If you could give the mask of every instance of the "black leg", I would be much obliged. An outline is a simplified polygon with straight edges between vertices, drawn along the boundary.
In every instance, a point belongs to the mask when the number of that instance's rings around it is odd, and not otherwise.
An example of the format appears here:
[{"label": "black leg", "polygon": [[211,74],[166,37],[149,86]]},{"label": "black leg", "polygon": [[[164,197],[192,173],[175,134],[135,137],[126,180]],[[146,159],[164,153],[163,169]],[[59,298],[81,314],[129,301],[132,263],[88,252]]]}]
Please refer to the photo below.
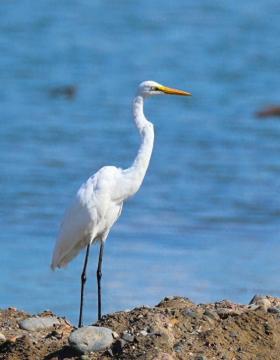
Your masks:
[{"label": "black leg", "polygon": [[100,248],[98,264],[97,273],[98,294],[98,320],[102,319],[101,318],[101,287],[102,269],[102,262],[104,246],[104,244],[101,240]]},{"label": "black leg", "polygon": [[81,285],[80,310],[78,327],[81,327],[82,325],[83,310],[84,294],[84,288],[86,281],[86,272],[88,260],[90,245],[88,245],[86,249],[86,253],[84,263],[83,270],[81,276]]}]

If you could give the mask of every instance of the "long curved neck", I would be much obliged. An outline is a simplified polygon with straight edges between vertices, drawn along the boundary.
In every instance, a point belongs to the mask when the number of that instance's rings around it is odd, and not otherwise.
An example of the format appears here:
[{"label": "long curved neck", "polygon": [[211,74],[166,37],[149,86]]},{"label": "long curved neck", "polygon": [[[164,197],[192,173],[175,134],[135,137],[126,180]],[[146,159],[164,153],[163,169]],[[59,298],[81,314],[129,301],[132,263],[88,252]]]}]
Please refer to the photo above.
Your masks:
[{"label": "long curved neck", "polygon": [[153,124],[147,120],[143,112],[144,100],[142,96],[138,96],[134,99],[133,108],[133,113],[135,124],[138,129],[142,139],[142,141],[136,157],[131,168],[139,174],[140,173],[144,176],[148,168],[153,148],[154,140],[154,131]]},{"label": "long curved neck", "polygon": [[143,96],[137,95],[133,103],[133,113],[134,119],[136,126],[139,131],[142,141],[136,157],[131,167],[126,170],[128,190],[127,197],[132,195],[137,192],[140,187],[142,183],[148,167],[150,160],[153,148],[154,138],[154,133],[153,124],[147,120],[143,112],[144,100]]}]

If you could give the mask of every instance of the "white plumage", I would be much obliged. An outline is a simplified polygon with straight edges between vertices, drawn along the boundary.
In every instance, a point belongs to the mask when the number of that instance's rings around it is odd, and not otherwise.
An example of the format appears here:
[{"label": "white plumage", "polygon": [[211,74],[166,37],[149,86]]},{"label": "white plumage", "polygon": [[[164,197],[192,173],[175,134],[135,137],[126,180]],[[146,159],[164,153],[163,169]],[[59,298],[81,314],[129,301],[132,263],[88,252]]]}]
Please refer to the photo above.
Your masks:
[{"label": "white plumage", "polygon": [[59,237],[54,252],[52,263],[52,268],[65,266],[69,262],[78,254],[80,250],[84,248],[89,244],[97,240],[101,241],[105,241],[110,229],[120,215],[123,202],[124,201],[115,197],[117,184],[121,182],[122,170],[114,167],[107,166],[102,168],[94,175],[87,180],[81,187],[77,193],[72,204],[66,212],[63,222],[62,221]]},{"label": "white plumage", "polygon": [[[69,263],[80,251],[95,242],[99,241],[102,246],[102,251],[100,252],[98,272],[99,282],[101,278],[101,267],[103,250],[103,246],[106,239],[111,228],[121,214],[123,203],[126,199],[136,193],[141,185],[147,170],[152,152],[154,139],[154,134],[153,125],[145,117],[143,111],[144,99],[149,96],[163,94],[191,95],[189,93],[179,90],[169,88],[152,81],[145,81],[139,85],[138,91],[133,104],[133,112],[134,120],[142,139],[142,142],[137,155],[131,167],[125,170],[111,166],[102,167],[99,171],[92,176],[81,186],[76,195],[72,204],[66,212],[55,247],[51,265],[52,269],[63,267]],[[81,325],[83,295],[83,285],[85,281],[85,274],[87,263],[88,252],[87,250],[84,268],[82,275],[82,288],[81,297],[80,320],[79,325]],[[101,304],[99,304],[99,318],[101,315]],[[101,294],[99,294],[99,300],[101,303]]]}]

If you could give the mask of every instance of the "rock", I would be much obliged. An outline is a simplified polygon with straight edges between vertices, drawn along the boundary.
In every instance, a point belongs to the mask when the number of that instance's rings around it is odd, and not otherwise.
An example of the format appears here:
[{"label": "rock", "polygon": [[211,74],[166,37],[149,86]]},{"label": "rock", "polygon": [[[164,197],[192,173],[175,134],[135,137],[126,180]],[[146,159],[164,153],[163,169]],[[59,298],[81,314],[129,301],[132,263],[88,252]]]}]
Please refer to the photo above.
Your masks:
[{"label": "rock", "polygon": [[71,99],[74,98],[77,92],[77,87],[74,85],[70,85],[70,84],[68,85],[63,85],[55,87],[51,89],[50,89],[49,93],[51,97],[60,97],[60,96]]},{"label": "rock", "polygon": [[125,346],[127,342],[123,339],[118,339],[116,342],[117,346],[122,350],[124,346]]},{"label": "rock", "polygon": [[71,346],[82,353],[102,351],[111,346],[114,340],[114,336],[112,330],[104,327],[88,326],[77,329],[73,332],[72,332],[68,340],[70,345]]},{"label": "rock", "polygon": [[106,356],[108,354],[112,359],[114,356],[114,354],[111,348],[110,348],[105,352]]},{"label": "rock", "polygon": [[229,359],[227,355],[222,355],[221,358],[221,360],[229,360]]},{"label": "rock", "polygon": [[267,311],[269,307],[270,309],[271,305],[271,302],[267,299],[263,298],[265,299],[260,300],[257,304],[258,305],[265,311]]},{"label": "rock", "polygon": [[187,317],[190,317],[194,319],[198,318],[199,316],[197,312],[191,309],[187,309],[183,311],[183,315]]},{"label": "rock", "polygon": [[141,330],[140,333],[141,335],[146,336],[148,335],[148,332],[145,330]]},{"label": "rock", "polygon": [[15,307],[8,307],[8,311],[9,310],[16,312],[17,310],[17,308]]},{"label": "rock", "polygon": [[229,317],[230,316],[235,316],[239,315],[239,312],[232,309],[224,308],[219,308],[218,310],[217,308],[217,313],[221,319],[225,319]]},{"label": "rock", "polygon": [[60,321],[55,317],[30,317],[20,322],[19,325],[22,329],[30,331],[39,331],[45,329],[51,328],[55,325],[59,325]]},{"label": "rock", "polygon": [[182,352],[184,349],[183,344],[182,343],[178,343],[174,345],[173,350],[178,353]]},{"label": "rock", "polygon": [[220,318],[218,314],[216,314],[218,313],[211,310],[207,309],[206,309],[204,313],[204,315],[214,320],[219,320]]},{"label": "rock", "polygon": [[264,109],[257,112],[256,111],[256,116],[259,117],[265,117],[280,116],[280,106],[267,106],[269,107],[265,108]]},{"label": "rock", "polygon": [[0,343],[3,342],[7,341],[6,340],[6,338],[4,334],[0,333]]},{"label": "rock", "polygon": [[174,359],[170,354],[166,353],[159,353],[157,356],[152,359],[153,360],[174,360]]},{"label": "rock", "polygon": [[264,324],[265,333],[268,335],[272,334],[273,330],[272,326],[267,323]]},{"label": "rock", "polygon": [[61,339],[63,337],[63,333],[61,330],[60,332],[56,330],[54,330],[46,336],[46,338],[59,339]]},{"label": "rock", "polygon": [[237,333],[233,331],[230,331],[229,334],[230,337],[234,339],[237,339],[238,337]]},{"label": "rock", "polygon": [[81,360],[90,360],[90,357],[89,359],[88,355],[83,354],[81,357]]},{"label": "rock", "polygon": [[249,305],[248,304],[248,309],[253,311],[259,309],[260,308],[259,305],[253,304]]},{"label": "rock", "polygon": [[206,356],[202,355],[197,355],[195,358],[195,360],[207,360]]},{"label": "rock", "polygon": [[276,307],[270,307],[266,310],[270,313],[279,314],[280,312],[280,307],[278,306]]},{"label": "rock", "polygon": [[271,307],[271,303],[265,296],[261,296],[255,295],[251,301],[250,300],[250,305],[256,305],[260,308],[261,308],[265,311],[266,311]]},{"label": "rock", "polygon": [[112,331],[112,335],[114,339],[120,338],[119,337],[118,333],[114,332],[116,331]]},{"label": "rock", "polygon": [[134,335],[131,334],[126,332],[126,333],[123,334],[122,339],[128,342],[133,342],[135,338]]}]

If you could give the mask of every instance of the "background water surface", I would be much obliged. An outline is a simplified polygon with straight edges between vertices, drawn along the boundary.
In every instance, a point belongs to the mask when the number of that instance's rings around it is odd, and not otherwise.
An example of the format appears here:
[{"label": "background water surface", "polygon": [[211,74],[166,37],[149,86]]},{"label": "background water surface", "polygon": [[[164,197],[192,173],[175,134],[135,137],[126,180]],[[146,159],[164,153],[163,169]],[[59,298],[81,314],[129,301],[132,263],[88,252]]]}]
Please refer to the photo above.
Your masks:
[{"label": "background water surface", "polygon": [[[15,306],[33,312],[48,308],[76,322],[79,299],[80,274],[83,258],[82,254],[64,270],[52,273],[49,264],[56,236],[64,211],[82,182],[100,167],[109,164],[126,167],[131,164],[139,145],[139,138],[131,118],[131,100],[139,81],[150,79],[193,92],[193,98],[161,97],[147,101],[146,114],[156,126],[156,140],[152,160],[143,186],[135,198],[127,203],[106,244],[103,276],[105,312],[124,309],[143,304],[154,305],[164,296],[177,294],[189,297],[198,302],[229,298],[246,303],[256,292],[280,295],[279,217],[280,213],[280,123],[275,120],[259,121],[253,114],[264,105],[280,102],[279,72],[280,68],[279,23],[280,2],[276,0],[238,0],[233,3],[215,0],[108,1],[70,0],[40,2],[12,0],[0,3],[0,105],[1,109],[0,148],[1,171],[0,234],[1,250],[0,307]],[[89,281],[87,287],[86,322],[96,319],[96,292],[95,275],[97,248],[91,254]],[[53,89],[68,84],[77,86],[77,95],[71,99],[53,95]]]}]

